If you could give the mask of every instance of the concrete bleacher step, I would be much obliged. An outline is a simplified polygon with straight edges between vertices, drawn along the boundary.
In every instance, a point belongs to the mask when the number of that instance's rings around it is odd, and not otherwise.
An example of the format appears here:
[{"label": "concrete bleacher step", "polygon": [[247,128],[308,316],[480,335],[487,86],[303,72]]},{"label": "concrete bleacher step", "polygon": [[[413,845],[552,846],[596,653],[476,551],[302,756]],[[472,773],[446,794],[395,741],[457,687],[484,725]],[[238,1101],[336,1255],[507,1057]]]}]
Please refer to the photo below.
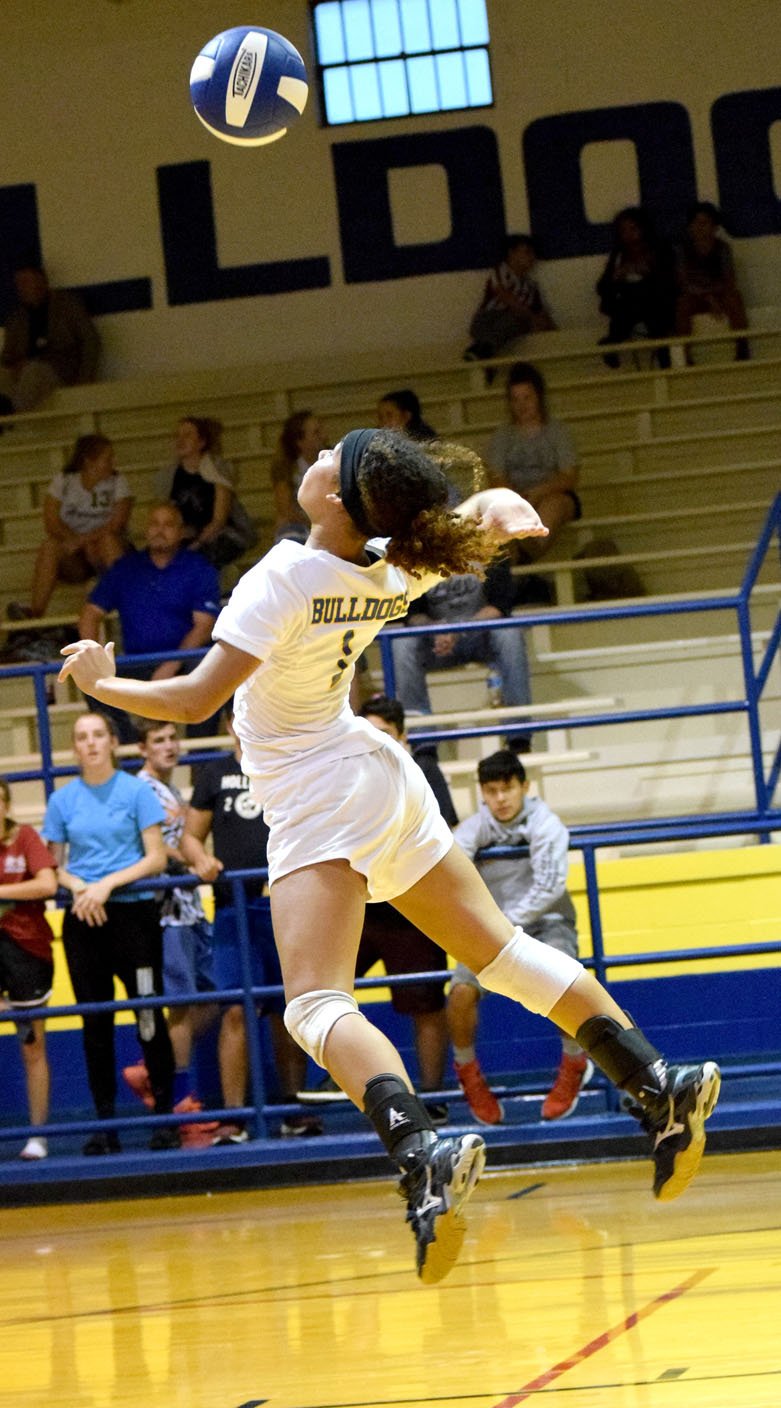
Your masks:
[{"label": "concrete bleacher step", "polygon": [[703,432],[731,431],[777,424],[781,405],[781,395],[776,387],[737,395],[698,398],[685,401],[681,398],[663,405],[659,404],[650,407],[643,414],[648,416],[648,430],[652,439]]},{"label": "concrete bleacher step", "polygon": [[726,466],[746,461],[759,461],[770,463],[777,461],[781,434],[781,413],[776,423],[725,431],[707,431],[648,439],[632,439],[622,442],[604,443],[594,450],[587,450],[581,456],[581,474],[586,482],[593,483],[624,473],[674,473],[681,465],[688,468]]},{"label": "concrete bleacher step", "polygon": [[[650,402],[630,407],[600,406],[574,412],[563,410],[558,417],[566,422],[581,456],[625,442],[650,441],[725,431],[752,430],[777,424],[781,403],[777,392],[767,390],[737,397],[704,398],[687,402],[663,403]],[[469,433],[471,443],[488,454],[490,439],[497,424],[504,424],[507,419],[504,405],[474,400],[467,402],[450,402],[448,419],[441,418],[436,422],[440,433],[458,438],[464,433]]]},{"label": "concrete bleacher step", "polygon": [[781,357],[763,354],[760,359],[738,363],[728,358],[719,363],[671,369],[622,369],[605,375],[559,380],[551,388],[552,413],[562,418],[571,410],[586,410],[619,406],[643,409],[649,406],[730,398],[765,392],[777,392],[781,379]]},{"label": "concrete bleacher step", "polygon": [[[61,389],[45,411],[16,418],[14,425],[19,432],[43,432],[66,439],[78,430],[99,428],[117,438],[165,426],[168,437],[175,422],[182,414],[215,413],[227,423],[242,418],[278,425],[293,407],[309,406],[323,414],[351,413],[355,407],[372,408],[389,385],[414,384],[425,404],[447,406],[449,396],[481,396],[485,388],[482,368],[448,356],[441,347],[402,366],[384,366],[381,352],[370,375],[363,368],[333,363],[324,377],[322,361],[306,369],[304,364],[231,368],[143,380]],[[732,375],[743,391],[762,388],[763,364],[778,358],[779,331],[768,328],[755,330],[755,361],[731,364],[731,339],[698,338],[693,347],[722,347],[723,364],[649,372],[635,366],[617,373],[606,371],[587,330],[572,334],[546,334],[543,338],[529,339],[523,355],[535,356],[545,369],[556,402],[556,414],[597,408],[596,396],[602,396],[602,408],[629,403],[632,378],[653,392],[654,401],[674,398],[665,388],[678,387],[682,397],[722,393],[721,381]],[[589,405],[577,384],[594,385],[594,398]],[[499,363],[500,373],[515,359],[510,355]],[[557,350],[568,343],[564,358]]]},{"label": "concrete bleacher step", "polygon": [[[551,639],[583,644],[585,628],[534,626],[531,631],[533,715],[544,716],[546,707],[565,699],[576,701],[571,720],[558,729],[554,713],[545,733],[534,733],[530,770],[547,802],[573,823],[749,808],[756,803],[746,716],[742,712],[578,727],[577,713],[624,713],[743,699],[745,687],[741,651],[733,611],[730,634],[707,636],[702,631],[711,614],[673,617],[677,638],[669,635],[670,618],[637,618],[628,637],[626,620],[592,624],[588,638],[593,648],[548,649]],[[468,711],[475,722],[491,721],[491,711],[485,709],[485,673],[477,666],[457,672],[434,672],[427,677],[436,719]],[[493,736],[439,744],[440,757],[450,772],[458,814],[473,803],[476,760],[502,744],[500,726]],[[755,657],[766,647],[781,591],[777,586],[766,607],[767,629],[754,633]],[[771,719],[778,716],[781,688],[774,678],[766,686],[765,705]],[[765,768],[767,773],[779,733],[767,725]],[[701,635],[687,639],[682,626],[687,620]],[[614,710],[603,708],[602,699],[615,699]]]},{"label": "concrete bleacher step", "polygon": [[[735,462],[724,465],[707,464],[691,466],[686,463],[663,472],[635,473],[629,470],[601,479],[584,480],[579,487],[584,506],[584,523],[592,515],[596,518],[609,513],[653,513],[662,505],[668,508],[699,507],[704,519],[712,503],[732,502],[738,489],[747,502],[764,501],[768,509],[781,478],[781,457],[768,460]],[[696,525],[691,539],[696,542]]]},{"label": "concrete bleacher step", "polygon": [[[707,611],[685,611],[687,602],[721,598],[722,593],[693,592],[657,596],[639,600],[648,605],[671,605],[677,608],[672,615],[633,616],[630,629],[625,618],[591,621],[584,617],[590,608],[590,603],[583,603],[573,623],[552,621],[542,613],[531,631],[535,660],[557,659],[564,663],[568,656],[589,658],[632,658],[635,650],[663,652],[670,645],[715,646],[726,638],[733,646],[737,640],[737,616],[734,609]],[[756,587],[752,595],[751,618],[756,641],[767,638],[781,606],[781,583]]]},{"label": "concrete bleacher step", "polygon": [[[665,592],[683,592],[691,590],[697,585],[704,591],[718,589],[733,590],[737,588],[756,542],[756,538],[696,546],[650,551],[621,552],[615,555],[590,555],[579,558],[564,557],[544,558],[529,566],[512,568],[513,575],[518,578],[540,576],[552,578],[555,585],[557,605],[563,606],[578,600],[578,583],[585,580],[584,574],[589,571],[607,569],[614,573],[623,567],[633,568],[639,573],[647,595],[660,595]],[[765,562],[760,579],[765,580],[773,573],[773,562]],[[584,586],[580,591],[581,596],[587,594]]]},{"label": "concrete bleacher step", "polygon": [[586,511],[583,518],[566,526],[559,538],[558,550],[570,549],[568,556],[585,549],[589,541],[607,536],[616,541],[622,551],[628,553],[656,550],[661,557],[670,549],[687,547],[695,536],[697,546],[720,543],[727,529],[742,541],[756,540],[767,514],[768,500],[762,499],[756,501],[713,503],[705,513],[701,504],[651,510],[647,512],[593,514]]},{"label": "concrete bleacher step", "polygon": [[[366,371],[365,354],[359,353],[331,357],[325,369],[322,357],[283,362],[213,368],[60,389],[42,411],[17,419],[16,424],[36,424],[97,415],[106,417],[146,407],[170,408],[174,415],[190,414],[204,403],[211,409],[240,405],[248,399],[284,416],[293,397],[297,405],[309,404],[320,391],[343,400],[344,394],[358,394],[375,401],[390,386],[414,384],[423,398],[466,381],[478,387],[483,385],[483,367],[462,361],[460,345],[439,343],[401,358],[398,349],[378,347],[373,355],[371,372]],[[653,343],[625,344],[626,359],[623,371],[607,373],[596,341],[605,329],[597,325],[528,336],[519,349],[509,348],[506,357],[494,360],[500,376],[519,355],[540,363],[550,383],[643,374],[648,369],[647,354]],[[659,375],[683,379],[733,365],[735,336],[725,329],[698,330],[694,338],[673,340],[691,345],[695,367],[676,367]],[[752,362],[737,365],[748,379],[757,363],[777,357],[781,351],[781,316],[778,309],[750,310]],[[700,365],[695,361],[708,355],[707,363]]]},{"label": "concrete bleacher step", "polygon": [[[546,777],[546,801],[567,799],[567,815],[572,821],[744,809],[757,805],[748,722],[742,708],[736,712],[661,719],[647,719],[631,724],[600,724],[592,728],[569,727],[560,742],[569,748],[588,747],[596,751],[595,759],[572,767],[563,785]],[[623,712],[718,704],[745,699],[745,685],[739,637],[659,642],[654,646],[541,654],[535,659],[534,691],[542,700],[566,687],[611,688],[622,698]],[[766,718],[764,771],[767,776],[779,736],[771,721],[778,716],[781,693],[777,680],[769,681],[764,694],[764,713]],[[754,641],[756,654],[767,645],[768,633],[759,633]]]}]

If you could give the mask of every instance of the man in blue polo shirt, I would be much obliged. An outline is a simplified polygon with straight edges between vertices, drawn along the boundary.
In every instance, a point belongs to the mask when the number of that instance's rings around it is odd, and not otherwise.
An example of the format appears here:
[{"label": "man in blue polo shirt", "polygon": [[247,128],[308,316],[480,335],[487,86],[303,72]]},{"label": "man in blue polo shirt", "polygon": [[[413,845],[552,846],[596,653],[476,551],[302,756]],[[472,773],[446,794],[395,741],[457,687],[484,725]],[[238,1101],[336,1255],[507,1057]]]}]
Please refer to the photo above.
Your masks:
[{"label": "man in blue polo shirt", "polygon": [[[185,526],[177,506],[161,502],[150,509],[146,525],[144,549],[124,555],[101,577],[83,606],[77,626],[81,638],[97,639],[100,622],[108,612],[118,611],[122,631],[123,651],[126,655],[201,648],[210,645],[212,628],[220,609],[220,591],[217,571],[199,552],[184,548]],[[178,673],[184,662],[172,659],[151,667],[139,666],[133,673],[156,679],[168,678]],[[127,741],[128,729],[118,720],[122,741]]]}]

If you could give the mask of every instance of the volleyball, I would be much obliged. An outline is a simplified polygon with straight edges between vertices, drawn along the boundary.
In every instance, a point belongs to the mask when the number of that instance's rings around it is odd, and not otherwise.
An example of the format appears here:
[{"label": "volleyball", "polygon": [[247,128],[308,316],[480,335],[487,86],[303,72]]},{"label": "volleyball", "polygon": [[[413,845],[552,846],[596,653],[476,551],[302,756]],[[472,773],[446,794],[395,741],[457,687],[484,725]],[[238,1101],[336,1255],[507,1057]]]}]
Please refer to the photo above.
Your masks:
[{"label": "volleyball", "polygon": [[275,31],[256,26],[239,26],[219,33],[203,47],[193,63],[190,75],[190,96],[197,116],[210,133],[226,142],[243,147],[261,146],[279,139],[304,110],[308,94],[307,70],[299,53],[291,43]]}]

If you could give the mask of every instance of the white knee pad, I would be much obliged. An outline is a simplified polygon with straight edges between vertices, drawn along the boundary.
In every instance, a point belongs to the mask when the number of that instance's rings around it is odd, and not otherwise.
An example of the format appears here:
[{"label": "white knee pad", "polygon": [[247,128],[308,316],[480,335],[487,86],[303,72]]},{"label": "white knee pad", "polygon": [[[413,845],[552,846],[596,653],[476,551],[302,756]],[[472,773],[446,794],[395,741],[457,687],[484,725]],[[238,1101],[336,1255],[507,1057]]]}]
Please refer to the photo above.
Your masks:
[{"label": "white knee pad", "polygon": [[516,1000],[533,1012],[547,1016],[559,1000],[584,970],[580,962],[532,937],[517,927],[512,939],[500,952],[477,976],[481,985],[487,989]]},{"label": "white knee pad", "polygon": [[362,1015],[354,997],[338,990],[316,990],[299,995],[287,1004],[284,1014],[284,1023],[290,1035],[322,1068],[325,1064],[323,1055],[327,1038],[334,1025],[344,1016],[350,1014]]}]

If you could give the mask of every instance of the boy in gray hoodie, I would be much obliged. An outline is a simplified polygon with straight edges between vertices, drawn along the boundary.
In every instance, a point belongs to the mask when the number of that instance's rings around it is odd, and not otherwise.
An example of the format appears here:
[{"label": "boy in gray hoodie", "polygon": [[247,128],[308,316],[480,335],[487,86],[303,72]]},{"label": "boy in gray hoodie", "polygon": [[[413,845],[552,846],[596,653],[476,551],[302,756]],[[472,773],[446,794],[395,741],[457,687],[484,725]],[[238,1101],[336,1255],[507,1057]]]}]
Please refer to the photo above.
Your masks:
[{"label": "boy in gray hoodie", "polygon": [[[455,829],[455,840],[472,860],[477,859],[482,877],[496,902],[511,922],[544,943],[577,958],[578,946],[575,909],[566,888],[569,834],[561,820],[541,799],[528,796],[529,785],[524,769],[516,754],[504,749],[480,761],[477,771],[483,805]],[[504,1109],[488,1086],[475,1053],[479,1003],[483,990],[475,975],[462,964],[455,965],[447,1007],[449,1033],[454,1052],[456,1074],[473,1115],[482,1123],[494,1124],[502,1121]],[[574,1112],[582,1087],[593,1074],[593,1064],[574,1039],[562,1033],[562,1057],[555,1083],[542,1104],[542,1119],[560,1119]],[[478,853],[493,846],[528,846],[528,857],[488,858],[481,862]]]}]

